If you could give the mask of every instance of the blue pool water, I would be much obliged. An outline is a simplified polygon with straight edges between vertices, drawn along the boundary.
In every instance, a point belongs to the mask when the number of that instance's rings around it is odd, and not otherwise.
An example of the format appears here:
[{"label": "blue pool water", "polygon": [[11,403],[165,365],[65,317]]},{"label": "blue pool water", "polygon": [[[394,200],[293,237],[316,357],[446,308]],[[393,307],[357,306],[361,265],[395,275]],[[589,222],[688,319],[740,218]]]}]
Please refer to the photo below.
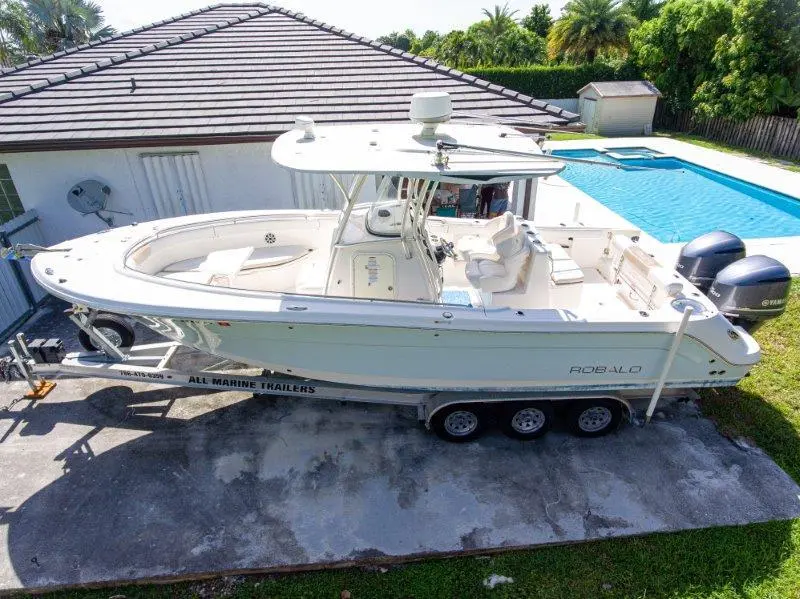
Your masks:
[{"label": "blue pool water", "polygon": [[654,158],[636,158],[617,160],[595,150],[554,150],[553,155],[653,168],[653,171],[628,171],[570,162],[560,176],[662,242],[688,241],[701,234],[721,229],[745,238],[795,236],[800,234],[800,200],[767,189],[676,158],[661,157],[647,148],[616,148],[610,151],[621,154],[656,154]]}]

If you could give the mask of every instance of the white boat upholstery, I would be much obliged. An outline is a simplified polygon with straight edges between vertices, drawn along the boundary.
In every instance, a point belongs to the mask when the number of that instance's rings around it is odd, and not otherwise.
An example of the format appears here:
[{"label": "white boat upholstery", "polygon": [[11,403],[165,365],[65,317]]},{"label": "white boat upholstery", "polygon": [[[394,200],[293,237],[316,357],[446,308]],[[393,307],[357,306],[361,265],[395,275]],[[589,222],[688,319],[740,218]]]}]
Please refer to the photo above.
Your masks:
[{"label": "white boat upholstery", "polygon": [[210,273],[197,270],[191,271],[176,271],[175,272],[163,271],[160,276],[165,279],[176,280],[192,283],[201,284],[209,284],[212,274]]},{"label": "white boat upholstery", "polygon": [[218,286],[230,286],[232,280],[255,250],[252,246],[212,252],[204,257],[188,259],[173,264],[161,271],[161,276],[169,279],[201,284],[208,284]]},{"label": "white boat upholstery", "polygon": [[582,283],[584,279],[584,273],[577,263],[571,258],[564,248],[557,244],[546,244],[546,248],[551,253],[552,263],[551,279],[555,285],[561,285]]},{"label": "white boat upholstery", "polygon": [[209,282],[211,285],[229,287],[234,277],[241,269],[254,250],[253,246],[226,250],[221,250],[209,253],[201,266],[202,271],[211,273],[211,277]]},{"label": "white boat upholstery", "polygon": [[268,247],[255,249],[242,266],[242,270],[248,270],[267,267],[279,266],[301,258],[309,254],[314,249],[299,245],[292,245],[288,246]]},{"label": "white boat upholstery", "polygon": [[472,259],[467,263],[465,271],[468,279],[472,285],[483,292],[500,293],[515,288],[530,250],[526,242],[526,232],[518,231],[513,236],[500,242],[496,247],[497,258],[484,258]]},{"label": "white boat upholstery", "polygon": [[608,281],[618,287],[618,296],[630,307],[635,309],[650,308],[657,308],[669,299],[678,295],[683,287],[677,274],[663,267],[639,246],[623,235],[615,235],[611,240],[609,256],[601,261],[601,271]]},{"label": "white boat upholstery", "polygon": [[457,240],[456,250],[464,260],[497,258],[497,245],[503,241],[510,238],[518,232],[518,226],[513,213],[507,212],[502,215],[490,220],[485,227],[484,235],[468,235]]}]

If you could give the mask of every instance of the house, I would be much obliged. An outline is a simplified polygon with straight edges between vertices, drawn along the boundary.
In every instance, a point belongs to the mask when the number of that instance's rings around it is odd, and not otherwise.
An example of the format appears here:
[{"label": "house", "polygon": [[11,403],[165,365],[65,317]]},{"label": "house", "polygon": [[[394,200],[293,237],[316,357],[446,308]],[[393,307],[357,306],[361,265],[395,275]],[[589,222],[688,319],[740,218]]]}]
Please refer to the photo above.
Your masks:
[{"label": "house", "polygon": [[329,179],[318,175],[291,175],[270,161],[271,141],[292,126],[297,115],[306,115],[323,124],[406,121],[410,97],[417,91],[444,90],[453,96],[454,110],[511,117],[531,126],[562,125],[577,122],[579,116],[442,65],[369,40],[284,9],[258,3],[217,5],[35,60],[0,73],[0,184],[8,207],[0,207],[0,217],[13,216],[21,210],[36,209],[48,245],[106,227],[102,219],[76,211],[66,197],[74,185],[89,181],[107,192],[102,218],[120,224],[198,212],[237,209],[339,207]]},{"label": "house", "polygon": [[657,101],[661,94],[655,86],[648,81],[618,81],[616,82],[592,82],[578,90],[581,121],[586,124],[586,132],[604,135],[641,135],[650,133]]}]

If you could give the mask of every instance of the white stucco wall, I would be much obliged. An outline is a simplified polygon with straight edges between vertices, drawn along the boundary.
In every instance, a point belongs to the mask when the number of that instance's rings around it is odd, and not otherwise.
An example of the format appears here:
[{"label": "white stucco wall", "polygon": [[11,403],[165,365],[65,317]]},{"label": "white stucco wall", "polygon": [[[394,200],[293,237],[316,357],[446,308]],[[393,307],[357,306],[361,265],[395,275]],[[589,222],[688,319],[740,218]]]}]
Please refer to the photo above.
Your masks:
[{"label": "white stucco wall", "polygon": [[599,98],[596,103],[596,113],[597,132],[602,135],[618,136],[623,135],[643,135],[645,124],[652,124],[657,100],[657,96],[649,96],[645,97],[633,97],[629,98],[619,97]]},{"label": "white stucco wall", "polygon": [[51,244],[107,228],[98,218],[92,215],[83,216],[69,207],[65,195],[73,185],[85,179],[97,179],[109,185],[112,191],[108,205],[108,209],[131,212],[132,216],[113,214],[116,225],[155,218],[150,193],[139,155],[154,152],[199,152],[209,199],[214,210],[273,208],[291,208],[296,206],[289,173],[270,160],[271,143],[250,143],[184,147],[113,149],[0,154],[0,163],[7,164],[25,209],[37,209],[46,243]]}]

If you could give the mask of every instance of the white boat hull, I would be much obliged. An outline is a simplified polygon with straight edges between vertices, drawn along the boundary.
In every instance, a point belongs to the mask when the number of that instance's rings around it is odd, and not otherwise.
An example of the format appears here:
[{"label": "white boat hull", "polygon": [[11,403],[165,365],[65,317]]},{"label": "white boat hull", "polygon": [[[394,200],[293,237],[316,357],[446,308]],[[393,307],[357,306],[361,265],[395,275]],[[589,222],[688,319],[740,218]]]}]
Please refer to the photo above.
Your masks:
[{"label": "white boat hull", "polygon": [[[174,340],[197,349],[234,360],[296,376],[356,385],[412,389],[506,391],[537,390],[649,389],[654,387],[663,369],[675,335],[668,332],[530,332],[500,332],[378,326],[255,322],[205,321],[147,317],[142,319],[148,326]],[[752,364],[731,364],[693,337],[691,329],[684,337],[667,377],[667,387],[730,386],[744,376]]]}]

